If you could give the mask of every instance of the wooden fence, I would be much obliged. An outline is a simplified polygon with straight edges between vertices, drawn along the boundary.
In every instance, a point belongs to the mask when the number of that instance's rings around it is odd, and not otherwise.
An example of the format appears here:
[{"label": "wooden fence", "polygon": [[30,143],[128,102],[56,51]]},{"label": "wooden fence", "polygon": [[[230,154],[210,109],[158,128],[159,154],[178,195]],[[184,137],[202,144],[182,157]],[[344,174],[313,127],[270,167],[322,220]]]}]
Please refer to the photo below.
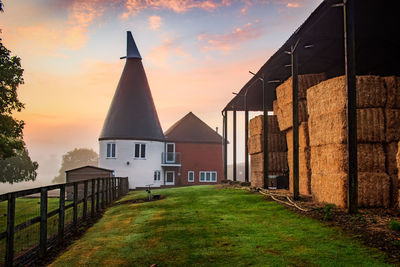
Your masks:
[{"label": "wooden fence", "polygon": [[[25,265],[27,262],[27,258],[44,258],[51,247],[63,243],[67,235],[77,230],[80,225],[91,220],[99,215],[101,210],[127,193],[129,189],[128,181],[128,177],[112,177],[108,178],[98,178],[62,184],[48,186],[19,191],[0,195],[0,204],[7,200],[6,222],[6,232],[0,227],[0,239],[4,244],[0,245],[0,252],[3,248],[6,252],[0,253],[5,258],[0,260],[0,265],[11,266],[18,264]],[[40,194],[40,215],[21,222],[21,219],[16,226],[16,216],[18,217],[18,209],[16,215],[16,199],[29,196],[35,194]],[[22,240],[28,248],[15,248],[15,237],[18,232],[24,231],[33,232],[33,225],[39,226],[38,232],[39,236],[38,240]],[[49,192],[54,190],[59,190],[58,201],[58,208],[48,211]],[[72,208],[72,221],[65,221],[66,211],[71,211]],[[51,217],[55,227],[54,226],[48,232],[48,222]],[[66,191],[72,192],[70,201],[66,200]]]}]

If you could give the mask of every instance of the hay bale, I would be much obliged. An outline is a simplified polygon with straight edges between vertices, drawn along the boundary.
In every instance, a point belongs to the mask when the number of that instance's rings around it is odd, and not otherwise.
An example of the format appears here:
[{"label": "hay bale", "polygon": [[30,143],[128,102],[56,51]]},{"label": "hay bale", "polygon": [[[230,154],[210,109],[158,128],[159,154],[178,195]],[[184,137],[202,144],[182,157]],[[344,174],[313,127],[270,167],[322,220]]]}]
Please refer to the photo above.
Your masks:
[{"label": "hay bale", "polygon": [[[275,115],[277,115],[279,127],[280,131],[285,131],[292,127],[293,123],[293,108],[292,103],[290,103],[283,106],[279,106],[278,113]],[[307,103],[305,100],[301,100],[298,102],[299,112],[299,123],[303,122],[307,122],[308,118],[307,107]]]},{"label": "hay bale", "polygon": [[251,170],[251,177],[250,175],[251,181],[251,186],[255,187],[259,187],[263,188],[264,186],[264,172],[260,171],[257,171]]},{"label": "hay bale", "polygon": [[[311,179],[310,156],[310,148],[306,147],[308,148],[299,148],[299,193],[303,195],[311,195]],[[290,192],[293,192],[293,151],[291,147],[290,146],[288,150],[288,154],[289,178],[289,186]]]},{"label": "hay bale", "polygon": [[[333,78],[322,82],[317,85],[310,88],[307,91],[308,114],[316,115],[320,115],[328,113],[337,112],[346,109],[346,101],[347,97],[345,80],[345,76]],[[386,101],[386,91],[383,80],[377,76],[357,76],[357,99],[356,108],[372,108],[385,107]]]},{"label": "hay bale", "polygon": [[357,103],[357,108],[366,108],[381,107],[385,107],[387,99],[385,85],[384,80],[379,76],[375,76],[370,75],[366,76],[357,76],[356,84],[356,88],[357,97],[356,95]]},{"label": "hay bale", "polygon": [[389,175],[390,177],[390,207],[395,208],[395,209],[399,207],[399,201],[398,203],[399,195],[399,180],[397,174],[393,175]]},{"label": "hay bale", "polygon": [[[343,144],[332,144],[328,145],[315,147],[311,147],[311,154],[310,167],[313,173],[322,174],[329,174],[341,172],[348,173],[348,162],[347,145]],[[376,172],[385,173],[386,169],[385,164],[385,155],[383,145],[379,144],[358,144],[358,172]]]},{"label": "hay bale", "polygon": [[287,152],[270,152],[269,155],[269,164],[268,169],[269,167],[269,173],[274,172],[283,172],[286,168],[287,170],[288,161],[287,156]]},{"label": "hay bale", "polygon": [[358,172],[358,202],[360,207],[389,207],[391,201],[390,190],[390,177],[385,173],[362,172]]},{"label": "hay bale", "polygon": [[[299,147],[300,147],[304,148],[309,147],[309,140],[308,127],[308,123],[306,122],[302,122],[299,126]],[[286,131],[286,142],[288,147],[292,147],[293,141],[293,129],[290,129]]]},{"label": "hay bale", "polygon": [[[306,99],[306,93],[307,89],[323,81],[327,78],[325,73],[321,73],[319,74],[314,74],[298,75],[298,99]],[[276,93],[277,97],[278,105],[281,106],[291,103],[293,101],[292,92],[292,77],[291,77],[276,88]]]},{"label": "hay bale", "polygon": [[249,121],[249,135],[250,137],[259,135],[263,134],[263,115],[260,115],[253,118]]},{"label": "hay bale", "polygon": [[392,142],[384,145],[386,153],[387,167],[387,168],[386,172],[390,175],[396,174],[398,173],[398,169],[396,160],[396,156],[398,152],[398,146],[397,142]]},{"label": "hay bale", "polygon": [[252,172],[255,171],[259,171],[263,172],[264,168],[263,164],[264,160],[264,154],[262,153],[255,153],[257,154],[252,154],[250,157],[250,167]]},{"label": "hay bale", "polygon": [[318,174],[313,172],[311,176],[311,192],[312,190],[314,200],[318,202],[335,204],[340,207],[345,208],[347,199],[347,193],[348,175],[345,173],[323,174]]},{"label": "hay bale", "polygon": [[386,129],[385,128],[386,134],[386,141],[388,142],[399,141],[400,139],[400,109],[385,109]]},{"label": "hay bale", "polygon": [[392,76],[388,76],[390,77],[383,77],[383,79],[387,92],[387,98],[386,107],[389,108],[400,108],[400,77]]},{"label": "hay bale", "polygon": [[251,155],[263,152],[264,144],[264,140],[263,135],[257,135],[255,136],[251,136],[248,140],[248,153]]},{"label": "hay bale", "polygon": [[[306,172],[299,172],[299,194],[301,195],[310,196],[312,195],[311,186],[311,178],[312,172],[310,171]],[[293,171],[290,171],[289,174],[289,189],[290,193],[293,193]]]},{"label": "hay bale", "polygon": [[[346,110],[341,110],[343,111],[327,113],[322,115],[311,115],[308,122],[310,141],[310,146],[317,146],[331,144],[342,144],[347,143],[347,119]],[[385,127],[383,109],[379,108],[369,108],[367,109],[357,109],[357,135],[358,142],[381,142],[385,141]]]},{"label": "hay bale", "polygon": [[[250,137],[260,135],[264,134],[263,133],[264,115],[260,115],[255,117],[249,121],[249,135]],[[268,133],[274,134],[275,133],[280,133],[277,116],[273,115],[269,115],[268,118]]]},{"label": "hay bale", "polygon": [[[269,152],[286,152],[287,150],[285,135],[281,133],[277,134],[268,134],[268,148]],[[253,154],[259,153],[264,151],[264,139],[263,135],[257,135],[249,138],[248,143],[248,150],[250,155]]]},{"label": "hay bale", "polygon": [[[269,167],[268,165],[270,175],[273,171],[274,172],[282,173],[287,167],[287,152],[273,152],[269,153]],[[258,153],[250,156],[251,170],[258,171],[264,171],[264,154],[262,153]]]}]

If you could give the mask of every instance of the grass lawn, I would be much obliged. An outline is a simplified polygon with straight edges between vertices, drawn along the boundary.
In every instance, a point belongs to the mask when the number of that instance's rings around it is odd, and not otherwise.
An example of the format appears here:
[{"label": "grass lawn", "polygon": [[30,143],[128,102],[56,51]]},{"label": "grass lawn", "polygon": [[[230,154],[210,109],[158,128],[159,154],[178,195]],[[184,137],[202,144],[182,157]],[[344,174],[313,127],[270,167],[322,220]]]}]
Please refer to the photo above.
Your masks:
[{"label": "grass lawn", "polygon": [[[250,265],[265,266],[385,266],[384,254],[376,250],[361,245],[358,241],[346,236],[338,229],[328,227],[317,221],[302,217],[284,208],[275,202],[263,200],[263,196],[236,189],[216,189],[212,185],[191,187],[155,190],[153,192],[168,197],[162,200],[153,202],[117,205],[108,209],[101,220],[89,229],[87,233],[56,260],[51,266],[149,266],[154,263],[160,266],[246,266]],[[122,199],[144,198],[145,191],[131,193]]]}]

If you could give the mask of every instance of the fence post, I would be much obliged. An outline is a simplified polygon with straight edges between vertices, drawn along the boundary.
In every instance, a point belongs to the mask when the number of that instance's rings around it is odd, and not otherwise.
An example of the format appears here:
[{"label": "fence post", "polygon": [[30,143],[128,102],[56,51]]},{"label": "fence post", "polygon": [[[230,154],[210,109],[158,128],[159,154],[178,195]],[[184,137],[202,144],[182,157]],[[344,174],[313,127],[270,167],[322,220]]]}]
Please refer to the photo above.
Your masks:
[{"label": "fence post", "polygon": [[117,199],[116,185],[117,187],[116,179],[117,178],[113,177],[113,186],[114,184],[113,189],[113,196],[114,200]]},{"label": "fence post", "polygon": [[105,182],[104,178],[100,179],[102,180],[102,209],[106,208],[105,207],[105,193],[104,195],[105,191]]},{"label": "fence post", "polygon": [[85,180],[84,183],[84,192],[83,199],[84,197],[83,202],[84,200],[83,205],[83,213],[82,218],[83,216],[83,221],[86,221],[87,215],[87,205],[88,189],[88,180]]},{"label": "fence post", "polygon": [[116,200],[115,199],[115,191],[114,178],[111,178],[111,191],[112,201]]},{"label": "fence post", "polygon": [[73,199],[73,225],[75,229],[77,227],[78,211],[78,184],[76,181],[73,185],[74,189],[73,187],[74,192]]},{"label": "fence post", "polygon": [[100,179],[98,178],[96,179],[97,185],[96,200],[96,212],[99,212],[100,206]]},{"label": "fence post", "polygon": [[15,194],[13,193],[9,193],[8,196],[8,201],[7,222],[7,231],[6,246],[5,265],[8,266],[13,266],[14,252],[14,237],[15,215]]},{"label": "fence post", "polygon": [[95,179],[92,179],[91,182],[91,217],[93,218],[95,214]]},{"label": "fence post", "polygon": [[107,178],[108,190],[108,195],[107,193],[108,197],[108,206],[111,202],[111,179],[109,178]]},{"label": "fence post", "polygon": [[41,188],[40,201],[40,250],[39,254],[41,258],[44,258],[46,254],[47,246],[47,194],[48,196],[47,188],[43,187],[45,188]]},{"label": "fence post", "polygon": [[63,242],[64,238],[64,228],[65,210],[65,184],[62,184],[60,188],[59,208],[59,215],[58,234],[58,241],[60,245]]}]

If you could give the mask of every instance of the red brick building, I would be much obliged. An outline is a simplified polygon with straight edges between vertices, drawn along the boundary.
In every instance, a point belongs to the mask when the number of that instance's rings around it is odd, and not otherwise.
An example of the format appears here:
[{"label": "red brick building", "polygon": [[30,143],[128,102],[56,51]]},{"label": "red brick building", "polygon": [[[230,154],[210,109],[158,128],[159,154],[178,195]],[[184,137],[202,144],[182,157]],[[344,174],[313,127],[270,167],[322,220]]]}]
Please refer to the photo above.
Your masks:
[{"label": "red brick building", "polygon": [[164,164],[165,177],[174,178],[174,185],[190,185],[213,184],[219,183],[224,179],[222,146],[223,138],[215,131],[191,112],[190,112],[172,126],[164,133],[165,137],[166,149],[167,157],[177,163],[173,166],[170,164]]}]

